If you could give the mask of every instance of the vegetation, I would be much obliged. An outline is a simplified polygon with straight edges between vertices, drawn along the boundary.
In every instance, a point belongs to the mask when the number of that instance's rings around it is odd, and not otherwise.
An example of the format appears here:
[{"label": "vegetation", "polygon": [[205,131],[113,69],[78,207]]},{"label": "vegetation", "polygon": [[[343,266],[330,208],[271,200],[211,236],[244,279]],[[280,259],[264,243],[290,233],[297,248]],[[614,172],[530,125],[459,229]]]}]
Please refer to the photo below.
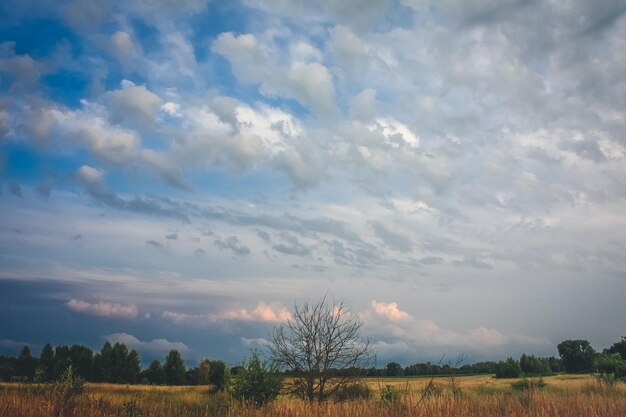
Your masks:
[{"label": "vegetation", "polygon": [[[228,393],[214,392],[208,386],[194,387],[167,387],[140,385],[86,384],[83,392],[76,396],[74,409],[66,412],[65,417],[133,417],[218,417],[222,416],[255,417],[330,417],[334,416],[387,417],[449,417],[491,417],[502,416],[523,417],[540,416],[581,417],[585,416],[610,417],[626,415],[626,384],[621,383],[612,388],[605,388],[590,375],[558,375],[545,377],[546,388],[516,391],[511,386],[511,381],[494,379],[490,376],[465,376],[456,378],[455,385],[462,395],[454,395],[450,378],[434,377],[439,394],[421,398],[430,378],[385,378],[384,383],[400,394],[390,403],[383,402],[378,394],[366,399],[356,399],[339,402],[311,403],[289,396],[281,395],[274,401],[259,407],[249,402],[241,402],[230,398]],[[5,383],[0,385],[0,416],[54,417],[50,385],[37,386]],[[377,377],[361,380],[375,393],[379,392],[380,381]]]},{"label": "vegetation", "polygon": [[[461,357],[455,364],[417,363],[404,368],[397,362],[389,362],[383,369],[367,368],[372,353],[368,342],[360,339],[361,322],[340,303],[327,303],[323,300],[315,305],[296,306],[292,319],[276,329],[270,343],[271,362],[263,362],[258,352],[254,352],[247,362],[231,369],[221,360],[202,359],[196,368],[187,369],[182,355],[176,349],[169,352],[163,365],[156,359],[142,372],[138,353],[122,344],[106,342],[96,355],[86,346],[44,346],[39,357],[34,357],[26,345],[16,357],[0,357],[0,378],[21,384],[0,384],[0,416],[48,417],[161,416],[311,416],[360,415],[405,416],[430,415],[434,416],[557,415],[566,417],[587,415],[606,416],[626,415],[626,378],[625,337],[600,353],[596,352],[586,340],[565,340],[557,346],[560,358],[543,358],[524,354],[518,359],[462,365]],[[430,373],[431,378],[405,378]],[[378,386],[379,397],[372,395],[374,383]],[[481,372],[489,374],[484,376],[461,376]],[[498,381],[503,378],[517,378],[514,382]],[[552,375],[564,369],[569,375]],[[366,373],[377,377],[368,379],[362,377]],[[152,385],[117,385],[140,383]],[[204,385],[197,388],[181,385]],[[85,380],[97,383],[88,385]]]},{"label": "vegetation", "polygon": [[235,399],[246,402],[249,402],[257,406],[261,406],[273,401],[280,394],[283,382],[283,377],[276,366],[263,362],[257,352],[253,352],[252,356],[246,364],[240,368],[234,378],[232,392]]},{"label": "vegetation", "polygon": [[593,371],[594,360],[596,356],[596,352],[591,346],[589,342],[585,340],[566,340],[557,345],[558,352],[562,359],[565,371],[569,373],[587,373]]},{"label": "vegetation", "polygon": [[369,342],[360,339],[360,330],[363,324],[356,315],[352,315],[342,301],[329,303],[323,298],[320,302],[313,304],[306,303],[302,306],[294,305],[293,318],[276,328],[270,341],[269,350],[275,364],[289,371],[291,376],[287,384],[289,393],[310,402],[324,402],[344,386],[353,382],[361,374],[360,370],[368,365],[372,357]]},{"label": "vegetation", "polygon": [[509,357],[506,361],[502,361],[497,364],[495,370],[495,378],[516,378],[520,377],[522,371],[519,362]]}]

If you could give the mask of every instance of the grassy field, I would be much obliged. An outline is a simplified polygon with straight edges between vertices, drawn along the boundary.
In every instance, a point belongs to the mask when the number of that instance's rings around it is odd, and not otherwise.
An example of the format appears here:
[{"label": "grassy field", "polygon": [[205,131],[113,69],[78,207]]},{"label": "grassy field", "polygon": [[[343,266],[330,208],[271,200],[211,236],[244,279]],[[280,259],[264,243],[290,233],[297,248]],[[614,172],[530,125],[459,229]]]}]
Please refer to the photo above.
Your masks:
[{"label": "grassy field", "polygon": [[[365,380],[374,393],[370,399],[318,405],[310,405],[294,398],[281,397],[274,403],[261,408],[257,408],[236,402],[226,394],[212,394],[209,387],[172,387],[134,386],[103,384],[87,384],[85,392],[78,396],[73,404],[56,396],[50,386],[9,384],[0,384],[0,417],[95,417],[116,416],[139,417],[180,417],[239,416],[272,417],[276,416],[311,417],[360,416],[364,417],[387,416],[433,416],[484,417],[501,416],[626,417],[626,384],[621,383],[613,387],[604,386],[590,376],[560,375],[542,378],[547,385],[542,389],[516,390],[510,385],[517,380],[495,379],[489,376],[471,376],[451,378],[434,378],[431,395],[424,395],[424,389],[431,379],[425,378],[390,378]],[[382,402],[379,393],[389,384],[399,393],[394,401]]]}]

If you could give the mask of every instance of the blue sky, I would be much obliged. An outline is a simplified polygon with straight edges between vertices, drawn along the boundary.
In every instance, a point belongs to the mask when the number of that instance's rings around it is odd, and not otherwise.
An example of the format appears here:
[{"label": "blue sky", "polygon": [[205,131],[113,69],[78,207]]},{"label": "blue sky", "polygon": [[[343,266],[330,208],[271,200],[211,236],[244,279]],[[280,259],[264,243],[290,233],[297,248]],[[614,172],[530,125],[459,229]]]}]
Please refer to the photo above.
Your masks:
[{"label": "blue sky", "polygon": [[464,352],[471,360],[494,359],[525,353],[552,355],[561,339],[585,338],[600,350],[624,335],[626,280],[626,171],[626,9],[620,1],[536,1],[323,0],[314,6],[304,0],[180,1],[7,1],[0,4],[0,353],[14,353],[23,345],[83,343],[98,349],[105,340],[122,341],[139,350],[145,362],[177,347],[191,364],[203,357],[217,357],[235,363],[264,343],[274,325],[288,319],[292,304],[331,295],[345,300],[361,319],[381,362],[393,360],[406,364]]}]

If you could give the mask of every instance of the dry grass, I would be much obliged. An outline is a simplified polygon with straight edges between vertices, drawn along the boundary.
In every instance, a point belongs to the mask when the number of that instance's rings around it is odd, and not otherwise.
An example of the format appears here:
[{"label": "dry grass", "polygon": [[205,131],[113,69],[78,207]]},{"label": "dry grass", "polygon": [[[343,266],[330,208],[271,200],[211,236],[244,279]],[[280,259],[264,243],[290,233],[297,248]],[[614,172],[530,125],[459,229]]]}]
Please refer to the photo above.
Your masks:
[{"label": "dry grass", "polygon": [[[545,389],[517,392],[511,389],[512,380],[497,380],[487,376],[456,377],[454,391],[449,378],[440,377],[433,380],[438,388],[434,395],[423,397],[423,390],[430,378],[367,379],[367,383],[375,394],[373,399],[347,402],[312,405],[291,398],[283,397],[271,405],[259,408],[237,403],[224,394],[210,394],[210,387],[162,387],[101,384],[88,384],[86,391],[79,398],[77,407],[63,417],[106,417],[115,416],[138,417],[210,417],[215,416],[240,417],[337,417],[341,416],[360,417],[442,417],[446,416],[465,417],[525,416],[600,417],[626,417],[626,384],[620,384],[612,389],[600,385],[591,376],[572,376],[568,375],[543,378],[548,385]],[[54,399],[48,386],[10,384],[0,384],[0,417],[53,417]],[[397,402],[385,405],[379,399],[378,390],[386,385],[391,385],[402,394]]]}]

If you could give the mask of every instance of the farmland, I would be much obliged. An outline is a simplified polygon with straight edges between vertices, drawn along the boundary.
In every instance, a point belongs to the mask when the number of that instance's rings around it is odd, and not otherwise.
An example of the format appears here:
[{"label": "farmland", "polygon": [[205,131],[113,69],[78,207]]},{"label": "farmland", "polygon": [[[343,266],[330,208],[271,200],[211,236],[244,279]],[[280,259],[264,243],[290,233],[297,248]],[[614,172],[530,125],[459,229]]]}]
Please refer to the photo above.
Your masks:
[{"label": "farmland", "polygon": [[[533,386],[529,389],[513,389],[512,384],[520,380],[510,379],[495,379],[488,375],[477,376],[424,378],[370,378],[363,381],[371,390],[371,398],[340,402],[330,401],[321,405],[311,404],[286,396],[280,396],[275,402],[259,408],[233,400],[228,393],[214,393],[211,386],[179,387],[161,387],[142,385],[87,384],[83,393],[77,396],[73,404],[58,404],[62,401],[50,385],[4,383],[0,385],[0,416],[23,417],[81,416],[88,417],[122,416],[135,417],[158,417],[253,416],[257,417],[282,416],[296,417],[315,416],[436,416],[484,417],[499,416],[605,416],[609,417],[626,416],[626,384],[622,383],[612,386],[600,383],[591,375],[558,375],[543,378],[544,387]],[[384,400],[380,398],[383,391],[395,393]],[[425,388],[429,383],[431,387],[425,396]],[[530,379],[537,384],[539,379]]]}]

